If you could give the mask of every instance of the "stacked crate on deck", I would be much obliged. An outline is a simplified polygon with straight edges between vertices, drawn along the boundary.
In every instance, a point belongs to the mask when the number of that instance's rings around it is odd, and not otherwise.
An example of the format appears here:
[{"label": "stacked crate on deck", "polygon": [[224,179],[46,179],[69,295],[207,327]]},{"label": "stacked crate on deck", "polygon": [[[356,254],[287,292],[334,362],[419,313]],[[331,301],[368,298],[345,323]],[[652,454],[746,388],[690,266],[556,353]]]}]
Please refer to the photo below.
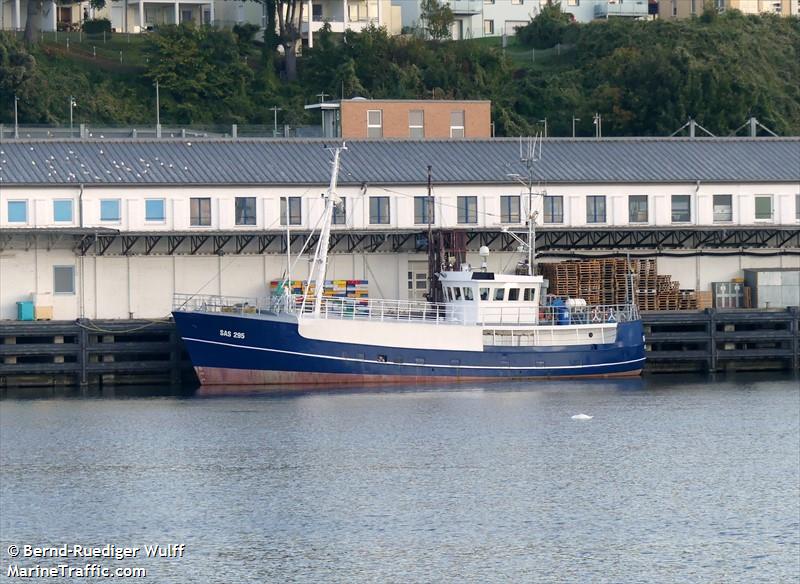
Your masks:
[{"label": "stacked crate on deck", "polygon": [[[342,298],[363,299],[365,304],[368,297],[368,280],[326,280],[324,286],[323,295],[327,298]],[[293,280],[289,282],[291,294],[296,297],[298,303],[302,302],[303,295],[307,293],[309,298],[313,297],[316,291],[313,283],[309,285],[306,281],[297,280]],[[270,282],[270,291],[271,297],[275,298],[278,294],[278,289],[282,282],[281,280],[274,280]]]}]

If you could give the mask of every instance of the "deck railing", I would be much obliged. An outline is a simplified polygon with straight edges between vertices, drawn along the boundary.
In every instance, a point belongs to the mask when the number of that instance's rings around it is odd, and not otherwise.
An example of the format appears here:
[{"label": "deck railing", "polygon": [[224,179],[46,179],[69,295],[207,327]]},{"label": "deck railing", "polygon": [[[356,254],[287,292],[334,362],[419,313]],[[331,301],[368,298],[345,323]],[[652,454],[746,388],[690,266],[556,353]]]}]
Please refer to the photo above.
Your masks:
[{"label": "deck railing", "polygon": [[[471,323],[485,325],[529,325],[552,326],[625,322],[639,319],[638,307],[629,304],[584,306],[580,307],[552,306],[533,308],[529,306],[511,307],[493,307],[491,302],[481,304],[479,308],[466,302],[458,305],[412,301],[356,298],[339,298],[323,297],[318,318],[346,320],[421,322],[432,324],[454,324]],[[304,303],[302,296],[282,296],[270,299],[262,298],[204,295],[174,294],[173,310],[226,313],[252,315],[266,312],[295,314],[302,318],[314,317],[314,302],[310,297]]]}]

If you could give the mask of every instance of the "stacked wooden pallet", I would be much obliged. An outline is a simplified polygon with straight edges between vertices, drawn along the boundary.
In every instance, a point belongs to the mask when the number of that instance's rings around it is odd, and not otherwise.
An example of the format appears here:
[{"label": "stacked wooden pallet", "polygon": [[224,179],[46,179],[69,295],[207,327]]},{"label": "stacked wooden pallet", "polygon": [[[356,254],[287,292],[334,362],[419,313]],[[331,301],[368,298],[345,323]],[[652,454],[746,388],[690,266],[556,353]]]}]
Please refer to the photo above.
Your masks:
[{"label": "stacked wooden pallet", "polygon": [[579,276],[578,283],[578,296],[585,299],[588,304],[599,304],[601,301],[601,291],[603,283],[601,279],[602,270],[600,261],[591,260],[589,261],[578,262],[578,272]]},{"label": "stacked wooden pallet", "polygon": [[698,305],[696,292],[693,290],[680,290],[679,310],[692,310],[697,309]]}]

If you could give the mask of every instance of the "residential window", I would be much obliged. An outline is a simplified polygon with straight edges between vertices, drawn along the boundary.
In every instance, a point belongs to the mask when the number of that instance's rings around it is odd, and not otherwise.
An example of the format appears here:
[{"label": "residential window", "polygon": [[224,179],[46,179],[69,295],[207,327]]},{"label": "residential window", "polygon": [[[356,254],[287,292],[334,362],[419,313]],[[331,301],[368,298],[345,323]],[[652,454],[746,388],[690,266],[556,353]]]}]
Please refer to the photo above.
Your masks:
[{"label": "residential window", "polygon": [[484,34],[489,35],[495,34],[494,33],[494,20],[487,19],[485,20],[484,21]]},{"label": "residential window", "polygon": [[726,194],[715,194],[713,197],[713,222],[730,222],[733,220],[732,215],[732,195]]},{"label": "residential window", "polygon": [[256,197],[235,197],[235,225],[256,225]]},{"label": "residential window", "polygon": [[390,220],[390,201],[388,196],[371,196],[369,203],[370,215],[369,222],[374,225],[385,224],[389,224]]},{"label": "residential window", "polygon": [[629,223],[648,223],[648,199],[647,195],[633,195],[629,197]]},{"label": "residential window", "polygon": [[413,110],[409,112],[409,134],[410,138],[424,138],[424,112],[421,110]]},{"label": "residential window", "polygon": [[579,6],[580,4],[580,0],[568,0],[567,3],[568,6]]},{"label": "residential window", "polygon": [[420,224],[435,223],[435,210],[433,197],[421,196],[416,196],[414,199],[414,220],[415,224]]},{"label": "residential window", "polygon": [[53,290],[54,294],[75,294],[75,287],[74,266],[53,266]]},{"label": "residential window", "polygon": [[70,199],[65,199],[63,200],[53,200],[53,213],[55,222],[73,222],[73,201]]},{"label": "residential window", "polygon": [[190,198],[190,226],[211,226],[211,198]]},{"label": "residential window", "polygon": [[563,197],[559,196],[545,195],[543,198],[544,223],[564,223],[563,202]]},{"label": "residential window", "polygon": [[687,223],[691,221],[691,204],[689,195],[672,195],[671,200],[671,221],[674,223]]},{"label": "residential window", "polygon": [[145,199],[145,220],[149,222],[161,222],[165,221],[165,199]]},{"label": "residential window", "polygon": [[691,0],[690,4],[691,8],[691,13],[692,15],[696,15],[696,0]]},{"label": "residential window", "polygon": [[27,201],[8,201],[8,223],[27,223]]},{"label": "residential window", "polygon": [[511,0],[511,4],[514,5],[521,5],[523,4],[523,0]]},{"label": "residential window", "polygon": [[755,195],[755,220],[767,221],[772,220],[772,195]]},{"label": "residential window", "polygon": [[383,136],[382,129],[382,110],[367,110],[367,136],[371,138],[380,138]]},{"label": "residential window", "polygon": [[340,202],[334,205],[333,209],[332,224],[337,225],[345,225],[346,223],[347,208],[346,207],[346,197],[340,197]]},{"label": "residential window", "polygon": [[457,222],[460,224],[477,224],[477,196],[458,196],[457,201]]},{"label": "residential window", "polygon": [[495,0],[484,0],[484,4],[488,4],[490,5],[495,3]]},{"label": "residential window", "polygon": [[289,225],[299,225],[302,223],[301,204],[301,197],[280,197],[280,224],[284,226]]},{"label": "residential window", "polygon": [[121,221],[121,201],[118,199],[106,199],[100,201],[100,217],[101,221]]},{"label": "residential window", "polygon": [[463,110],[451,112],[450,131],[450,138],[461,138],[465,136],[465,114]]},{"label": "residential window", "polygon": [[677,17],[677,0],[671,0],[671,13],[673,17]]},{"label": "residential window", "polygon": [[602,196],[587,196],[587,213],[586,217],[587,223],[606,223],[606,197],[601,195]]},{"label": "residential window", "polygon": [[503,195],[500,197],[501,211],[501,223],[520,223],[520,199],[519,195]]}]

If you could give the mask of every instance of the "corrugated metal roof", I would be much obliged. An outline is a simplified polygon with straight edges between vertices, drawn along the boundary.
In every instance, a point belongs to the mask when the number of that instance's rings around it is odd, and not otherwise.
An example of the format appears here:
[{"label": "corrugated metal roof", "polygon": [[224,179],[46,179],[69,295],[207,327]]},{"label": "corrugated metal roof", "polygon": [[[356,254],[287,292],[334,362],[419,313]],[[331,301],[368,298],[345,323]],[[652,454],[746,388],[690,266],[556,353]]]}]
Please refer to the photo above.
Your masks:
[{"label": "corrugated metal roof", "polygon": [[[192,140],[8,141],[0,144],[0,185],[120,184],[166,184],[241,185],[328,184],[330,153],[324,148],[337,142],[321,140]],[[549,139],[544,142],[541,160],[535,164],[536,177],[549,183],[652,183],[705,182],[800,182],[800,138],[623,138],[619,139]],[[427,166],[431,164],[436,184],[507,183],[509,173],[523,173],[519,140],[509,139],[488,140],[406,141],[382,140],[348,141],[348,151],[342,156],[341,184],[424,184]]]}]

